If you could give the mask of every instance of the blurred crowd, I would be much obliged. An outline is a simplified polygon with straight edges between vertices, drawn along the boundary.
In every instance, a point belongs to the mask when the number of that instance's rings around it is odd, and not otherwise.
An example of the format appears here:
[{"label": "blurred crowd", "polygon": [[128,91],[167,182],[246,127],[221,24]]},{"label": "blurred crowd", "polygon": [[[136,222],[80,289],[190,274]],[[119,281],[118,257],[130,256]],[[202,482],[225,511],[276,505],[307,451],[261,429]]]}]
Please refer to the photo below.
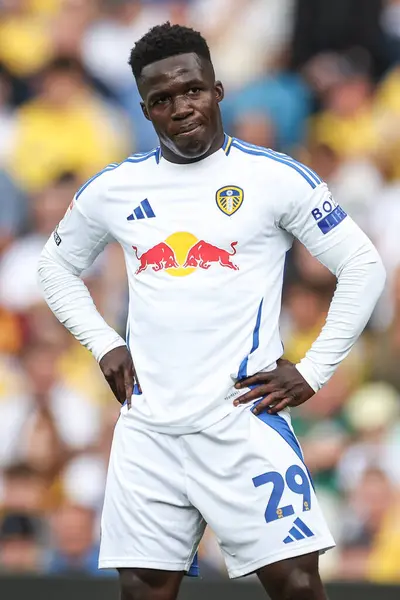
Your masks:
[{"label": "blurred crowd", "polygon": [[[217,75],[225,84],[227,96],[222,106],[226,131],[244,140],[291,154],[314,169],[328,183],[337,201],[366,231],[380,251],[388,272],[387,288],[363,336],[330,382],[312,400],[293,412],[293,422],[338,547],[321,559],[324,578],[400,583],[400,215],[400,0],[127,0],[0,0],[0,572],[76,573],[114,576],[97,570],[99,522],[110,444],[119,408],[91,355],[61,327],[43,302],[36,283],[36,265],[40,251],[83,181],[108,164],[158,145],[153,131],[141,114],[138,95],[127,61],[133,44],[150,26],[168,20],[200,29],[210,44]],[[335,278],[297,243],[288,257],[281,326],[287,359],[300,360],[322,327],[335,286]],[[125,330],[127,291],[121,250],[112,244],[83,276],[100,311],[122,335]],[[200,550],[200,566],[205,578],[226,576],[213,534],[208,531]]]}]

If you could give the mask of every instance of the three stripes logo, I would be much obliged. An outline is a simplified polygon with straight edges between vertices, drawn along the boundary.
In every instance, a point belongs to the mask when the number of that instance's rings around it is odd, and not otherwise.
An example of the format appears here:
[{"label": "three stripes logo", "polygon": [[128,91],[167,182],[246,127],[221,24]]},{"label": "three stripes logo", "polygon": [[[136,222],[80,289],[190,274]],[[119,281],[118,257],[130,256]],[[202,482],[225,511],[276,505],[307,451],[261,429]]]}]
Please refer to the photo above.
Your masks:
[{"label": "three stripes logo", "polygon": [[286,544],[312,537],[314,534],[310,529],[300,518],[296,518],[294,522],[293,527],[290,529],[289,534],[283,541]]},{"label": "three stripes logo", "polygon": [[127,217],[127,220],[130,221],[148,218],[153,218],[156,216],[147,198],[140,203],[140,205],[134,209],[132,214]]}]

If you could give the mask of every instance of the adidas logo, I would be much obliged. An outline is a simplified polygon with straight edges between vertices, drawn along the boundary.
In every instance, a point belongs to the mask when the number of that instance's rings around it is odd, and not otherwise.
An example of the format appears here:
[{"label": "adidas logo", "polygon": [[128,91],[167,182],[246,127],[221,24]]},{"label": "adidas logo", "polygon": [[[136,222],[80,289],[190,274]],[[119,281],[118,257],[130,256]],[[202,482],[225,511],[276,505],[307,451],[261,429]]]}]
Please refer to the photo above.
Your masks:
[{"label": "adidas logo", "polygon": [[140,203],[140,205],[134,209],[132,214],[127,217],[127,220],[130,221],[147,218],[153,218],[156,216],[147,198]]},{"label": "adidas logo", "polygon": [[304,522],[298,517],[294,522],[293,527],[290,529],[289,534],[283,541],[286,544],[314,536],[314,534]]}]

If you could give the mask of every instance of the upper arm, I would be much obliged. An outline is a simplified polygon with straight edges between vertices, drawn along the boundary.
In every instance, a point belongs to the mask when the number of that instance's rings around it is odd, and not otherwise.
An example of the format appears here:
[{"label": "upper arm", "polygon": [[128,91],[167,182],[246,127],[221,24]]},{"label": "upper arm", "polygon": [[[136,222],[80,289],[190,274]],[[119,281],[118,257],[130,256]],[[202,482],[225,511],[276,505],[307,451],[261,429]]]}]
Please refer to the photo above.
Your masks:
[{"label": "upper arm", "polygon": [[46,249],[55,257],[61,256],[63,260],[80,270],[87,269],[112,239],[104,213],[105,204],[104,193],[104,183],[100,178],[82,187],[74,197],[63,218],[47,242]]},{"label": "upper arm", "polygon": [[317,258],[334,273],[337,275],[345,261],[365,246],[372,247],[371,243],[365,234],[335,201],[326,184],[322,183],[313,188],[294,174],[291,178],[293,184],[290,190],[286,185],[285,196],[280,204],[278,219],[278,225],[289,232],[303,244],[313,256]]}]

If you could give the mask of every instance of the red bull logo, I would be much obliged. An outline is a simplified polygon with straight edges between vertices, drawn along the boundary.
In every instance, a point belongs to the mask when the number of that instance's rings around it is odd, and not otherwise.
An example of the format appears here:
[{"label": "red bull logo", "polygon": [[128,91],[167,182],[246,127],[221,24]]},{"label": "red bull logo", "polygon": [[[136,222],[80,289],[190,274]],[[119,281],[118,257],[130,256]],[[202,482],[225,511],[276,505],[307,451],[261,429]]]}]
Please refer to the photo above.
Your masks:
[{"label": "red bull logo", "polygon": [[184,268],[197,266],[203,269],[208,269],[213,262],[218,263],[223,267],[227,267],[234,270],[238,270],[238,266],[231,262],[231,256],[235,255],[237,242],[231,242],[232,253],[201,240],[189,250],[186,261],[183,266]]},{"label": "red bull logo", "polygon": [[177,232],[169,236],[165,241],[151,248],[139,256],[137,247],[133,246],[137,259],[141,262],[135,274],[139,274],[149,268],[156,272],[164,269],[169,275],[176,276],[186,276],[191,274],[198,268],[208,270],[213,264],[228,268],[232,270],[239,270],[239,267],[233,262],[232,258],[236,253],[236,248],[237,242],[231,242],[229,250],[215,246],[203,240],[199,240],[192,234],[188,232]]},{"label": "red bull logo", "polygon": [[147,269],[146,268],[151,266],[154,271],[158,271],[162,269],[175,268],[179,266],[176,261],[174,251],[166,243],[162,242],[145,252],[139,257],[136,246],[132,246],[140,263],[140,265],[136,272],[138,274]]}]

